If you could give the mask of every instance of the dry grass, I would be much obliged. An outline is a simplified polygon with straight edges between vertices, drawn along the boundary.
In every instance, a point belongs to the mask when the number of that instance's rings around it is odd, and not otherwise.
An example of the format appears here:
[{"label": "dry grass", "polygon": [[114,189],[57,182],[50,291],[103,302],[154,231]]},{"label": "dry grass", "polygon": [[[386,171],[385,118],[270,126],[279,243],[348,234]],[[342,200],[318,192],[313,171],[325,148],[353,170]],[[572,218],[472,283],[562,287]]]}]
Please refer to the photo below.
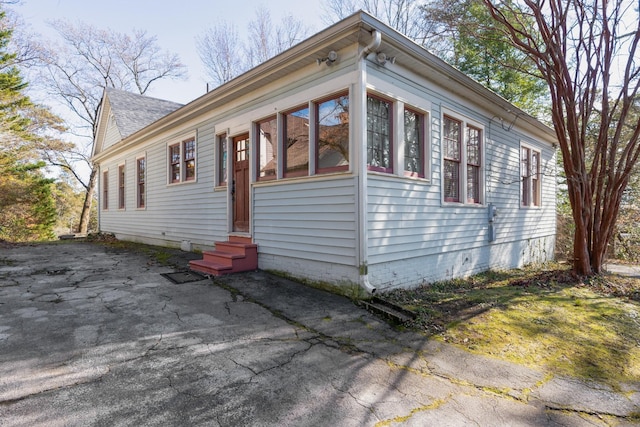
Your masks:
[{"label": "dry grass", "polygon": [[439,339],[462,346],[473,352],[490,355],[541,369],[554,374],[567,375],[615,384],[640,380],[640,279],[610,275],[593,278],[587,281],[574,277],[566,266],[555,264],[536,269],[526,269],[504,272],[489,272],[466,279],[424,285],[418,289],[393,291],[387,294],[387,298],[417,312],[419,317],[410,327],[418,329]]}]

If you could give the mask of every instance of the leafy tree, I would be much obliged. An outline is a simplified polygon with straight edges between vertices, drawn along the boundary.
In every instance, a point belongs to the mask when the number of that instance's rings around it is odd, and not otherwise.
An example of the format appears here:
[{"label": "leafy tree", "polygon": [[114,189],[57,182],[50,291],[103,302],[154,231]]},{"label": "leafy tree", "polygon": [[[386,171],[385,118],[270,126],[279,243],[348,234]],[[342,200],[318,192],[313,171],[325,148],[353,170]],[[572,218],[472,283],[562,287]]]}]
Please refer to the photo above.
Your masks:
[{"label": "leafy tree", "polygon": [[[514,47],[506,36],[495,28],[494,21],[485,6],[474,0],[455,0],[458,4],[447,13],[431,13],[434,9],[424,8],[426,16],[436,17],[440,16],[443,21],[439,23],[448,27],[453,54],[445,58],[454,66],[533,116],[541,116],[548,111],[545,100],[547,92],[547,88],[533,63],[520,51]],[[456,18],[450,16],[451,10],[460,13]],[[442,3],[438,2],[435,7],[442,7]]]},{"label": "leafy tree", "polygon": [[27,84],[23,79],[17,67],[17,54],[8,49],[12,34],[12,27],[7,24],[5,11],[0,10],[0,239],[14,241],[47,239],[53,237],[52,231],[56,213],[51,192],[51,180],[43,177],[44,162],[32,162],[38,156],[33,148],[34,143],[41,140],[39,136],[33,132],[33,122],[30,118],[42,108],[33,105],[30,99],[24,94]]},{"label": "leafy tree", "polygon": [[368,12],[424,47],[533,116],[542,117],[547,111],[546,101],[547,89],[534,64],[521,52],[512,45],[507,37],[495,28],[494,21],[486,8],[477,0],[429,0],[424,3],[402,0],[330,0],[324,4],[325,14],[324,21],[331,22],[343,18],[360,9]]},{"label": "leafy tree", "polygon": [[516,4],[500,1],[482,0],[511,43],[523,52],[535,64],[548,86],[551,99],[551,115],[561,151],[575,231],[573,247],[575,272],[581,275],[597,274],[602,271],[608,245],[616,230],[616,222],[626,190],[640,155],[640,116],[636,113],[640,107],[640,68],[638,47],[640,43],[640,17],[637,3],[624,0],[609,2],[578,0],[525,0]]},{"label": "leafy tree", "polygon": [[[184,78],[187,69],[179,60],[177,55],[164,51],[158,46],[156,37],[150,36],[144,31],[135,31],[130,35],[108,30],[101,30],[86,24],[73,25],[66,21],[55,21],[51,24],[56,30],[61,39],[62,45],[52,42],[42,46],[40,60],[43,70],[38,80],[53,97],[66,108],[71,117],[68,121],[69,132],[77,137],[76,149],[61,152],[50,146],[47,152],[50,163],[68,170],[86,190],[78,232],[87,233],[97,178],[97,171],[90,160],[91,150],[95,136],[98,114],[104,88],[111,87],[145,94],[158,80]],[[80,172],[83,168],[89,171],[88,179]]]}]

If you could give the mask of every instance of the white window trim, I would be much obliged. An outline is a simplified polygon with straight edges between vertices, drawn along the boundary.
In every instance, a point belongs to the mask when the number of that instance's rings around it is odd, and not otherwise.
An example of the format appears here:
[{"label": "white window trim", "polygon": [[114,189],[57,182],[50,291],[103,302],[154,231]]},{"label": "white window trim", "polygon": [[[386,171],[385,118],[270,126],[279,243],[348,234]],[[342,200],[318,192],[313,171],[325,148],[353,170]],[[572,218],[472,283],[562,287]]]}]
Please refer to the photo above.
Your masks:
[{"label": "white window trim", "polygon": [[[486,165],[486,134],[484,125],[457,112],[446,108],[442,108],[440,119],[440,184],[441,202],[443,206],[457,206],[482,207],[486,205],[485,193],[486,189],[485,171]],[[445,201],[444,192],[444,146],[443,148],[444,121],[445,115],[461,122],[462,139],[460,148],[461,152],[461,162],[459,182],[459,187],[460,201],[456,202]],[[469,125],[480,130],[482,134],[480,155],[481,155],[479,182],[479,193],[480,203],[469,203],[467,199],[467,134],[466,130]]]},{"label": "white window trim", "polygon": [[[171,186],[189,184],[197,182],[198,178],[198,140],[196,132],[192,133],[186,134],[184,136],[175,138],[167,142],[166,147],[166,161],[165,159],[167,178],[167,185]],[[184,142],[191,140],[193,138],[195,146],[194,151],[195,175],[193,180],[186,180],[185,177],[186,169],[184,166],[185,161]],[[174,146],[179,145],[180,157],[180,179],[177,183],[171,181],[170,147]]]},{"label": "white window trim", "polygon": [[523,196],[522,191],[522,185],[519,185],[519,206],[523,209],[540,209],[543,203],[542,196],[543,175],[542,170],[542,150],[534,145],[523,141],[520,142],[518,160],[519,158],[519,169],[518,167],[520,181],[522,178],[522,149],[525,148],[529,150],[529,165],[531,165],[534,152],[538,154],[539,159],[538,166],[538,181],[539,187],[538,204],[534,204],[533,185],[533,178],[529,182],[528,189],[530,197],[530,201],[528,205],[522,203]]}]

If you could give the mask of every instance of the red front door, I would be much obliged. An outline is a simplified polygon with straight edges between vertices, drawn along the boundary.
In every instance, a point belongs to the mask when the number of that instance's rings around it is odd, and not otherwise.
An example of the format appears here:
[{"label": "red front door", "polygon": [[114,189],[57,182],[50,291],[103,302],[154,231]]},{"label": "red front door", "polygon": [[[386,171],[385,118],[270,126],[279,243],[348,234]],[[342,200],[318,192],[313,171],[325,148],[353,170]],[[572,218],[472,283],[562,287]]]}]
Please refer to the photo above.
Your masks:
[{"label": "red front door", "polygon": [[249,140],[249,135],[245,134],[233,138],[233,183],[232,187],[233,213],[233,231],[238,232],[249,232]]}]

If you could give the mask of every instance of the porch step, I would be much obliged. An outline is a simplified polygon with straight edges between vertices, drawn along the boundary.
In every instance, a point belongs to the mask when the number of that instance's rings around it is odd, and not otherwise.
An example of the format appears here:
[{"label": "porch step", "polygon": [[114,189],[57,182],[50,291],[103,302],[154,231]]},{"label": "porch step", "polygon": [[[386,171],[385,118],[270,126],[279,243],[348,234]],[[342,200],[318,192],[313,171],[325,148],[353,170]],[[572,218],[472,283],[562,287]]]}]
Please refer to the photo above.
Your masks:
[{"label": "porch step", "polygon": [[257,269],[258,265],[257,245],[252,243],[250,238],[238,236],[230,236],[228,241],[215,242],[215,250],[211,251],[203,251],[203,260],[193,260],[189,262],[189,266],[192,270],[216,276],[220,275],[253,270]]}]

